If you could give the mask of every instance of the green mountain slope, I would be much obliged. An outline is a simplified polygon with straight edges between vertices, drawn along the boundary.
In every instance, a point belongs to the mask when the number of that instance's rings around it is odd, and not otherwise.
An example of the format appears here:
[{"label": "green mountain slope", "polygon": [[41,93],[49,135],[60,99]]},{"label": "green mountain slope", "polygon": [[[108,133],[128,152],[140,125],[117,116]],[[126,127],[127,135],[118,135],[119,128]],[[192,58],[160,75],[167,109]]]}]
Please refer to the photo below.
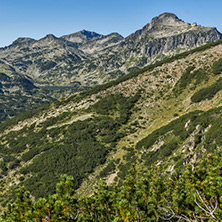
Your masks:
[{"label": "green mountain slope", "polygon": [[[74,96],[64,100],[58,101],[34,111],[25,113],[0,125],[0,158],[1,180],[0,201],[3,206],[13,197],[14,191],[18,186],[23,185],[32,192],[34,197],[46,196],[50,193],[55,192],[55,184],[59,181],[60,175],[65,173],[74,177],[74,187],[79,195],[87,195],[92,193],[96,185],[103,179],[110,185],[116,180],[120,185],[123,179],[132,163],[136,163],[136,170],[140,175],[154,163],[162,166],[170,172],[181,168],[188,163],[196,164],[204,153],[220,149],[221,143],[220,135],[221,111],[220,104],[222,103],[220,85],[222,75],[221,71],[222,45],[220,41],[215,43],[184,53],[147,67],[115,81],[94,88],[90,91]],[[201,93],[203,89],[207,90],[216,84],[218,88],[208,97]],[[199,93],[199,101],[191,99]]]},{"label": "green mountain slope", "polygon": [[0,122],[2,122],[13,117],[14,116],[27,110],[35,109],[40,106],[44,104],[52,102],[56,100],[49,94],[53,94],[49,90],[45,89],[40,89],[35,86],[30,78],[22,74],[16,72],[13,68],[2,61],[0,61]]}]

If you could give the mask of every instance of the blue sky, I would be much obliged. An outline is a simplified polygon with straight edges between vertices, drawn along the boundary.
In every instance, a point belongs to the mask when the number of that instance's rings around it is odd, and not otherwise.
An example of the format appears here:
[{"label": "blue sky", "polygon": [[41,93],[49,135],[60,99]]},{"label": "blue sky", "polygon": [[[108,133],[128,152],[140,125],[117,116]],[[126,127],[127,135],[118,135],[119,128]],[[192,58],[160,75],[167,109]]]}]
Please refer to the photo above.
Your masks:
[{"label": "blue sky", "polygon": [[222,0],[182,0],[106,0],[0,0],[0,48],[10,44],[19,37],[31,37],[37,39],[44,37],[47,34],[51,33],[59,37],[65,34],[69,34],[84,29],[102,34],[108,34],[112,32],[117,32],[125,37],[130,34],[141,28],[150,21],[154,17],[164,12],[170,12],[175,13],[180,19],[190,23],[196,22],[205,26],[214,26],[222,33]]}]

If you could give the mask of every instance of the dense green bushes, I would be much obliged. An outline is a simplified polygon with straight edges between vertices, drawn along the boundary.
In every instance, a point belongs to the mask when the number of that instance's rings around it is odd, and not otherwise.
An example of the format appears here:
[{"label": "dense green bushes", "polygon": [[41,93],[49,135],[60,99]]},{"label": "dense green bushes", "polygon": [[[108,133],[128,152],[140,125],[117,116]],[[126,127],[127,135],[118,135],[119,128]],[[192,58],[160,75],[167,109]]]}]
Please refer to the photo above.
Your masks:
[{"label": "dense green bushes", "polygon": [[[74,177],[74,188],[78,187],[82,181],[97,165],[106,161],[106,156],[109,151],[115,147],[115,143],[122,137],[124,132],[120,133],[121,124],[126,123],[130,117],[132,108],[139,98],[139,93],[135,97],[127,98],[122,95],[110,95],[101,100],[89,109],[97,116],[85,121],[75,122],[55,128],[47,129],[47,127],[61,122],[68,117],[66,112],[62,117],[50,119],[36,128],[34,125],[19,132],[14,132],[5,136],[0,147],[0,154],[3,159],[0,166],[3,171],[2,175],[7,175],[8,170],[12,169],[16,166],[20,166],[21,162],[17,160],[16,152],[22,152],[20,160],[26,162],[34,158],[32,163],[22,169],[23,175],[19,179],[26,187],[32,191],[32,195],[36,197],[46,196],[55,192],[55,185],[59,180],[59,175],[66,173]],[[160,159],[168,158],[190,135],[195,130],[198,125],[205,128],[212,123],[211,127],[212,131],[204,132],[203,139],[200,133],[196,138],[195,143],[202,143],[210,145],[206,149],[208,150],[221,145],[220,132],[220,127],[216,123],[220,123],[220,111],[205,112],[207,113],[197,111],[186,115],[155,131],[146,138],[137,144],[137,150],[139,153],[143,147],[147,151],[154,143],[165,139],[164,135],[170,132],[174,141],[166,140],[159,150],[143,153],[142,157],[147,166]],[[191,67],[182,78],[179,87],[183,88],[188,86],[191,82],[197,85],[205,76],[205,72],[200,69],[193,72]],[[120,165],[121,172],[118,174],[123,179],[131,162],[136,162],[136,155],[133,151],[124,156],[125,163]],[[2,130],[10,124],[14,124],[27,117],[36,116],[45,108],[41,108],[42,110],[26,113],[22,116],[10,121],[6,125],[2,125]],[[96,88],[89,92],[76,96],[76,98],[92,93],[110,86],[115,83],[111,83]],[[104,176],[115,168],[114,164],[110,163],[100,174]],[[175,155],[176,166],[181,167],[183,163],[181,158]],[[163,63],[161,62],[151,66],[143,71],[151,69]],[[4,141],[10,141],[8,147],[4,146]],[[131,74],[131,77],[138,75],[141,71]],[[186,129],[185,124],[190,121],[189,125]],[[130,75],[124,78],[130,78]],[[58,101],[57,105],[61,104]]]},{"label": "dense green bushes", "polygon": [[104,177],[110,174],[115,168],[115,163],[114,162],[110,162],[100,173],[99,175],[100,177]]},{"label": "dense green bushes", "polygon": [[192,170],[192,166],[187,166],[185,172],[174,172],[171,176],[157,167],[152,167],[147,174],[139,179],[136,177],[135,170],[131,169],[120,188],[115,185],[108,187],[104,184],[100,185],[95,193],[91,196],[77,199],[74,197],[73,182],[73,177],[63,176],[56,187],[56,194],[51,195],[47,198],[40,198],[35,201],[31,198],[30,193],[22,187],[17,191],[16,200],[13,204],[9,204],[2,216],[0,221],[8,222],[15,221],[19,222],[26,221],[34,222],[41,221],[41,222],[48,221],[54,222],[61,221],[86,221],[105,222],[109,221],[118,222],[126,221],[130,222],[137,221],[143,222],[148,221],[152,222],[159,221],[178,221],[178,218],[183,221],[197,221],[196,218],[202,218],[201,221],[221,221],[222,217],[222,202],[221,198],[222,194],[221,188],[222,178],[222,174],[221,151],[214,154],[210,153]]},{"label": "dense green bushes", "polygon": [[213,74],[217,75],[221,73],[222,71],[222,59],[220,59],[214,63],[212,69]]},{"label": "dense green bushes", "polygon": [[[215,83],[208,87],[203,88],[198,91],[191,97],[191,101],[195,103],[208,99],[212,99],[218,91],[222,90],[222,77],[215,82]],[[221,74],[222,70],[222,59],[220,59],[214,63],[212,67],[212,72],[214,75],[218,75]],[[197,83],[200,83],[201,79],[203,79],[205,76],[205,80],[207,80],[207,75],[200,75],[199,73],[200,81],[197,81]]]},{"label": "dense green bushes", "polygon": [[[177,119],[172,121],[168,124],[154,131],[149,135],[136,144],[136,148],[139,149],[145,148],[146,149],[152,146],[159,138],[164,136],[167,133],[171,131],[176,135],[174,136],[178,136],[182,139],[180,140],[185,139],[188,135],[188,134],[184,126],[185,126],[185,124],[189,119],[197,117],[201,112],[199,111],[194,111],[194,112],[184,115]],[[191,129],[190,127],[189,132],[192,132],[192,128]]]},{"label": "dense green bushes", "polygon": [[177,95],[182,92],[185,88],[192,83],[193,83],[193,89],[199,84],[203,81],[207,81],[209,77],[208,76],[206,72],[202,69],[200,69],[193,71],[196,68],[193,66],[189,66],[182,75],[178,82],[176,84],[173,90],[173,92]]},{"label": "dense green bushes", "polygon": [[[28,162],[28,158],[32,158],[42,152],[42,154],[34,159],[33,163],[22,169],[22,173],[25,175],[32,173],[32,177],[24,181],[25,186],[34,192],[32,193],[37,197],[44,196],[49,193],[53,193],[54,190],[48,187],[55,187],[56,182],[58,182],[59,175],[66,173],[68,173],[75,178],[75,189],[79,186],[83,178],[90,173],[96,166],[105,162],[106,156],[110,148],[108,144],[116,141],[122,136],[116,137],[115,135],[120,125],[108,117],[98,117],[91,120],[79,121],[66,127],[63,127],[59,129],[53,129],[48,131],[48,135],[54,140],[58,140],[59,135],[66,135],[64,138],[52,144],[48,143],[46,137],[41,137],[41,141],[46,141],[41,145],[34,147],[28,152],[23,154],[22,159]],[[103,142],[108,145],[104,147]],[[96,139],[100,136],[100,140]]]},{"label": "dense green bushes", "polygon": [[132,97],[125,97],[121,94],[112,94],[102,99],[98,102],[92,107],[94,111],[100,114],[105,115],[112,115],[118,123],[123,124],[127,122],[131,114],[131,109],[139,99],[140,97],[140,92],[138,93]]},{"label": "dense green bushes", "polygon": [[218,79],[215,83],[208,87],[200,89],[200,90],[193,94],[192,98],[191,96],[191,101],[195,103],[199,102],[203,100],[210,99],[212,99],[218,91],[222,90],[222,78]]}]

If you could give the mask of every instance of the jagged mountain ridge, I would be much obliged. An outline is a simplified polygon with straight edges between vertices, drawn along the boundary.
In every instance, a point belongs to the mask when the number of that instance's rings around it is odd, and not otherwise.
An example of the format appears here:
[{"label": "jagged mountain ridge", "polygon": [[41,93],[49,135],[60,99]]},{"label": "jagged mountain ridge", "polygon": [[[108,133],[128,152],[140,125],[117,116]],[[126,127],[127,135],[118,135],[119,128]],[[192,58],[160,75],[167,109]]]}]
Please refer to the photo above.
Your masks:
[{"label": "jagged mountain ridge", "polygon": [[171,13],[164,13],[154,19],[140,30],[139,30],[125,38],[117,33],[112,33],[105,36],[94,32],[90,32],[85,30],[58,38],[51,34],[39,40],[27,38],[18,38],[12,45],[0,49],[0,59],[3,59],[17,71],[32,77],[35,83],[47,85],[71,85],[77,82],[84,86],[92,86],[109,81],[146,65],[156,60],[202,45],[206,43],[213,42],[221,38],[221,34],[214,28],[210,28],[188,24],[177,18],[177,16]]},{"label": "jagged mountain ridge", "polygon": [[[188,163],[194,163],[200,159],[202,154],[221,147],[220,133],[221,117],[222,48],[221,41],[219,41],[155,64],[110,83],[95,88],[90,91],[59,101],[30,113],[26,113],[0,125],[0,158],[1,182],[2,190],[0,196],[0,201],[3,205],[11,199],[10,193],[19,185],[24,185],[36,196],[43,196],[54,191],[55,184],[59,179],[60,175],[65,173],[74,176],[74,185],[77,190],[77,194],[89,195],[101,179],[105,179],[108,185],[115,181],[121,182],[132,163],[136,163],[136,170],[142,174],[154,161],[169,171],[181,168]],[[218,89],[209,96],[212,87]],[[193,101],[194,96],[199,98],[198,102]],[[202,94],[202,90],[208,93]]]}]

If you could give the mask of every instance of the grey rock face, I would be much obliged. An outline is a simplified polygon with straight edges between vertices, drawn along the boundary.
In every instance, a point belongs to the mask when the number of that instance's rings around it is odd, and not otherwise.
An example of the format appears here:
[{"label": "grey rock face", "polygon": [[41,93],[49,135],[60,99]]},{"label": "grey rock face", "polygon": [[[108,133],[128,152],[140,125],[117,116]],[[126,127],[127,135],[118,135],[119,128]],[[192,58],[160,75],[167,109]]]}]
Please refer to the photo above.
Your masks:
[{"label": "grey rock face", "polygon": [[43,85],[72,85],[78,82],[85,87],[92,86],[109,81],[164,57],[178,53],[207,43],[216,41],[220,39],[221,35],[215,28],[203,27],[194,23],[193,25],[184,22],[175,15],[171,13],[164,13],[159,16],[152,19],[152,21],[139,30],[125,38],[117,33],[112,33],[107,36],[85,30],[58,38],[51,34],[39,40],[35,40],[30,38],[20,38],[15,41],[8,47],[0,48],[0,58],[16,70],[16,71],[29,76],[33,79],[35,83]]}]

